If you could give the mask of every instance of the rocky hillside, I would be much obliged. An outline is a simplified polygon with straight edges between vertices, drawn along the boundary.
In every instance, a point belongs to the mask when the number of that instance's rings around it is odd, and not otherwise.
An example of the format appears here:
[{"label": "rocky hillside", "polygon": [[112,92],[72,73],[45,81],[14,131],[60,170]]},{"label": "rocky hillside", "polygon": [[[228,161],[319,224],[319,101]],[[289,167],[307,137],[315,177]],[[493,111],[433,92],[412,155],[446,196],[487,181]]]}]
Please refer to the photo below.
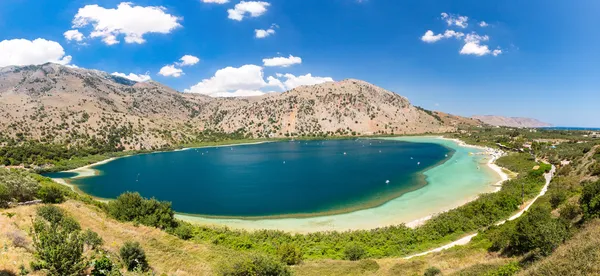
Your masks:
[{"label": "rocky hillside", "polygon": [[472,116],[473,119],[479,120],[486,124],[496,126],[519,127],[531,128],[546,127],[552,126],[551,124],[539,121],[540,120],[530,118],[514,117],[508,117],[489,115],[478,115],[476,116]]},{"label": "rocky hillside", "polygon": [[54,63],[39,66],[11,67],[0,68],[0,130],[5,139],[20,140],[35,139],[44,142],[55,142],[75,144],[103,144],[124,149],[150,149],[173,144],[200,142],[207,137],[207,133],[234,134],[238,137],[262,138],[267,137],[405,134],[454,131],[459,124],[477,124],[478,121],[426,110],[414,106],[404,97],[362,81],[351,80],[301,87],[282,93],[273,93],[258,97],[240,98],[212,98],[201,95],[181,93],[155,82],[138,83],[100,71],[66,67]]}]

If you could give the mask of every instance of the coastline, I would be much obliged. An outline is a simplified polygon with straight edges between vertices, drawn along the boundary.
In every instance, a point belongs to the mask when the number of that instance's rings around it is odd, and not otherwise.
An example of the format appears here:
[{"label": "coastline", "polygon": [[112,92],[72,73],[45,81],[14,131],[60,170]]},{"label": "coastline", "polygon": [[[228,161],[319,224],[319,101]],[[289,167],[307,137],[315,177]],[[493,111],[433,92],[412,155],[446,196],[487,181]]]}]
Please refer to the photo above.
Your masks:
[{"label": "coastline", "polygon": [[[430,182],[438,182],[439,175],[431,173],[459,162],[453,157],[441,164],[422,172],[428,184],[420,189],[406,193],[379,206],[338,214],[328,214],[320,216],[304,217],[291,217],[281,218],[271,217],[255,219],[249,218],[215,218],[176,213],[176,217],[185,221],[207,225],[221,226],[247,230],[272,229],[298,233],[307,233],[325,231],[365,230],[394,225],[404,224],[409,227],[413,228],[421,225],[436,215],[463,205],[477,199],[481,193],[495,192],[501,189],[501,183],[509,177],[494,162],[503,152],[489,148],[467,144],[460,140],[447,138],[439,136],[409,136],[409,137],[375,138],[373,139],[387,139],[414,142],[429,142],[442,144],[455,150],[461,149],[461,161],[468,153],[469,159],[478,160],[491,156],[486,162],[485,170],[481,170],[480,175],[486,171],[493,172],[499,180],[489,183],[479,183],[473,187],[467,187],[469,195],[463,196],[458,195],[453,199],[444,198],[437,208],[435,204],[421,208],[415,208],[411,204],[418,202],[420,197],[427,198],[435,189],[431,187]],[[94,169],[95,166],[102,165],[122,157],[108,159],[75,169],[67,171],[79,174],[72,178],[81,178],[97,175],[99,171]],[[196,147],[178,149],[181,151],[199,148],[226,147],[267,143],[273,141],[262,141],[258,142]],[[52,180],[80,192],[75,185],[69,183],[63,179],[59,178]],[[475,149],[477,153],[467,152],[467,148]],[[480,165],[470,164],[471,169]],[[478,182],[478,180],[465,179],[471,182]],[[450,191],[455,193],[460,187]],[[405,211],[399,213],[395,210]],[[450,173],[454,171],[446,171]]]}]

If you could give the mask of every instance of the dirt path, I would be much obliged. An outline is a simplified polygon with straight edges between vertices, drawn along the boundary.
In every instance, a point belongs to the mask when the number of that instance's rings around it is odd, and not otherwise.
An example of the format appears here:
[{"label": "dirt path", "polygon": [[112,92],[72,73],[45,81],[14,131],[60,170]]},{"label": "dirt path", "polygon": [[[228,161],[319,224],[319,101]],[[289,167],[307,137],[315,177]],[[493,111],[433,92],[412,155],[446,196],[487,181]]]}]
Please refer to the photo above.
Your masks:
[{"label": "dirt path", "polygon": [[[517,213],[506,220],[500,221],[495,225],[502,225],[507,221],[511,221],[518,218],[533,205],[538,198],[546,194],[549,185],[553,177],[556,170],[556,168],[553,164],[551,171],[545,174],[544,177],[546,181],[545,184],[539,194],[532,200],[521,210]],[[440,247],[424,252],[404,257],[404,259],[410,259],[416,257],[427,255],[433,253],[442,251],[453,247],[459,245],[465,245],[469,243],[478,233],[475,233]]]}]

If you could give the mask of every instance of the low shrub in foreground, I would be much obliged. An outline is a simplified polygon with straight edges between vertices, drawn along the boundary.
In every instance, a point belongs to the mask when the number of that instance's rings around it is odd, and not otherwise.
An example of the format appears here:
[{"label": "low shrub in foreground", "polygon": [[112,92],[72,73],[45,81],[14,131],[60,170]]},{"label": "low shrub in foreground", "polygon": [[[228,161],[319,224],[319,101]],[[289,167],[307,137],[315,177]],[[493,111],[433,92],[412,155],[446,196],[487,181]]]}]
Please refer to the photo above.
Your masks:
[{"label": "low shrub in foreground", "polygon": [[126,242],[120,249],[120,256],[128,271],[132,271],[136,270],[147,271],[149,267],[144,250],[142,248],[138,242]]},{"label": "low shrub in foreground", "polygon": [[248,276],[252,275],[269,276],[289,276],[293,274],[286,265],[268,256],[257,254],[251,254],[249,255],[240,255],[225,263],[221,264],[218,270],[218,274],[222,276]]}]

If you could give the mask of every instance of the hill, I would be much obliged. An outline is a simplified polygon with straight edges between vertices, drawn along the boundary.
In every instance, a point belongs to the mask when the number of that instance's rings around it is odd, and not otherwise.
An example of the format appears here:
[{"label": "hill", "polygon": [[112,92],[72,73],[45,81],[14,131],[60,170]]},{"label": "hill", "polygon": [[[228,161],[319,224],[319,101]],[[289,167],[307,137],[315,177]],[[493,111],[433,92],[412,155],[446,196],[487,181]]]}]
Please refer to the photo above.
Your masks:
[{"label": "hill", "polygon": [[302,86],[283,93],[272,93],[258,97],[238,98],[213,98],[198,94],[182,93],[154,81],[139,83],[100,71],[74,68],[50,63],[38,66],[10,67],[0,68],[0,129],[6,139],[21,141],[33,139],[43,142],[68,143],[72,145],[101,144],[121,150],[154,149],[171,145],[201,142],[216,134],[232,135],[238,138],[268,138],[303,136],[325,136],[436,133],[454,131],[458,125],[479,123],[470,119],[448,115],[440,116],[436,113],[413,106],[407,99],[397,94],[359,80],[346,80],[310,86]]},{"label": "hill", "polygon": [[536,119],[531,118],[515,117],[507,117],[491,115],[478,115],[470,117],[481,121],[486,124],[495,126],[518,127],[531,128],[548,127],[553,125],[551,124],[543,122]]}]

